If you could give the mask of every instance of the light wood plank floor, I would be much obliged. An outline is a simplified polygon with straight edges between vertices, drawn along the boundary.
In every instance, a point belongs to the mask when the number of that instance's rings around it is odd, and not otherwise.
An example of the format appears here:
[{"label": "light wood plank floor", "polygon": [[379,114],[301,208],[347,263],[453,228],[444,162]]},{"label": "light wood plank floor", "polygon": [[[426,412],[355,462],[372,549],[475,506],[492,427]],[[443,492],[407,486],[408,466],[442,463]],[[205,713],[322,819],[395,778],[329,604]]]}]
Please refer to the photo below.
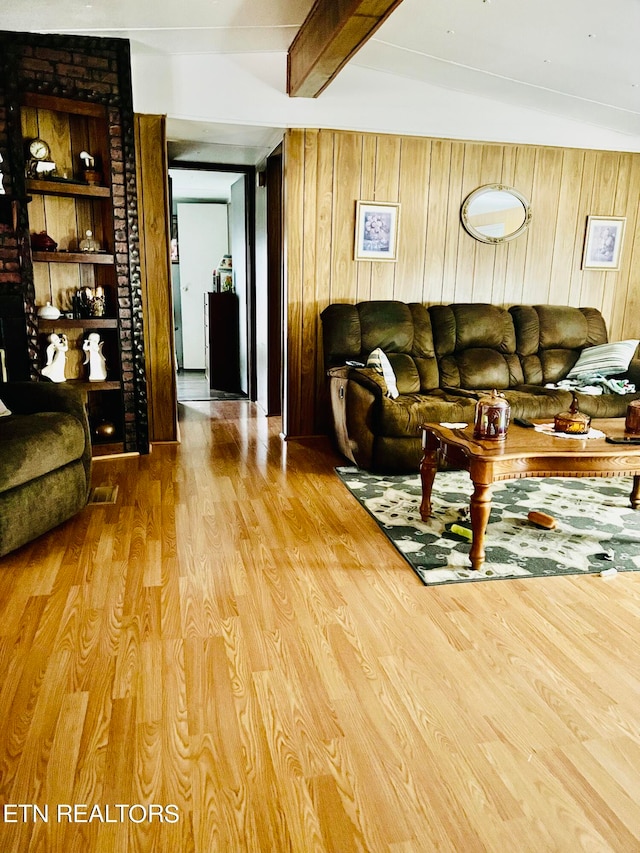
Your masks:
[{"label": "light wood plank floor", "polygon": [[204,370],[179,370],[176,377],[178,401],[186,402],[189,401],[203,401],[212,400],[221,401],[247,399],[246,395],[242,393],[227,392],[209,388],[208,380],[206,379]]},{"label": "light wood plank floor", "polygon": [[198,403],[181,406],[181,446],[157,446],[148,457],[96,461],[94,484],[118,483],[118,505],[89,507],[74,520],[0,562],[0,853],[76,851],[83,853],[321,851],[558,853],[640,851],[640,573],[543,579],[425,588],[335,477],[333,466],[340,461],[323,441],[281,442],[278,422],[264,419],[250,403]]}]

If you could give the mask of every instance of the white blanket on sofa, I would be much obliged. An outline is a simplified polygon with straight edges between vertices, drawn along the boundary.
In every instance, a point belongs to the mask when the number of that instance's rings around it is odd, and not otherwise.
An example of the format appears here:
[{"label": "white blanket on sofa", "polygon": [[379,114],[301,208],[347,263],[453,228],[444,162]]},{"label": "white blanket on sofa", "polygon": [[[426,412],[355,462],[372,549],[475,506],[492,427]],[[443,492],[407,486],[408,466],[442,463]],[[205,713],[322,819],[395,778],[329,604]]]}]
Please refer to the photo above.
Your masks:
[{"label": "white blanket on sofa", "polygon": [[623,379],[615,379],[598,375],[586,376],[579,379],[568,379],[562,380],[557,383],[547,383],[544,387],[573,391],[577,391],[581,393],[593,395],[600,395],[604,393],[613,393],[621,395],[635,393],[635,385]]}]

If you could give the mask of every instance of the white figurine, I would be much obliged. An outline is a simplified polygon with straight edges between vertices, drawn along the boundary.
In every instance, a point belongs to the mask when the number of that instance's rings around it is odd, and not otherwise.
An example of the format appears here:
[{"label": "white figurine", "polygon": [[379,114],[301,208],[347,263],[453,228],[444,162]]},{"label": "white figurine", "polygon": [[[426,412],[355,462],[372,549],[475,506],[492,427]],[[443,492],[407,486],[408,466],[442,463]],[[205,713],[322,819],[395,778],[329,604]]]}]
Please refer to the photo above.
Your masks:
[{"label": "white figurine", "polygon": [[89,364],[89,381],[105,381],[107,375],[105,358],[102,353],[103,342],[100,339],[99,334],[94,332],[89,334],[83,343],[83,350],[86,354],[84,364]]},{"label": "white figurine", "polygon": [[53,332],[49,337],[50,342],[46,350],[47,360],[46,366],[42,368],[42,375],[57,383],[66,381],[65,375],[66,353],[68,350],[68,343],[66,335],[59,335]]}]

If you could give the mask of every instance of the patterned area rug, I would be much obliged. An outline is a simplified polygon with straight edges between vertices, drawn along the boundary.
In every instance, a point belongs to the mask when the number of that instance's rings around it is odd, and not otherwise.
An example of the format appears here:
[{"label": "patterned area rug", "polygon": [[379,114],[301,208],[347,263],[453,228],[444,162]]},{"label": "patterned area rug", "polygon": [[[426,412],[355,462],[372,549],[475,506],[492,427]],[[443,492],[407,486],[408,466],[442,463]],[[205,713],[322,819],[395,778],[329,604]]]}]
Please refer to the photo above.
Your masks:
[{"label": "patterned area rug", "polygon": [[[336,468],[344,484],[373,517],[387,536],[409,563],[425,585],[513,578],[596,573],[612,568],[622,571],[640,571],[640,513],[629,506],[632,478],[565,478],[523,479],[494,484],[492,491],[492,509],[485,539],[486,562],[482,570],[472,571],[468,561],[470,540],[450,530],[453,524],[469,528],[468,509],[472,488],[468,473],[460,471],[445,471],[437,473],[432,494],[433,517],[424,523],[420,517],[421,487],[419,475],[391,476],[373,475],[353,467]],[[554,530],[540,529],[527,520],[530,510],[537,510],[553,516],[558,524]]]}]

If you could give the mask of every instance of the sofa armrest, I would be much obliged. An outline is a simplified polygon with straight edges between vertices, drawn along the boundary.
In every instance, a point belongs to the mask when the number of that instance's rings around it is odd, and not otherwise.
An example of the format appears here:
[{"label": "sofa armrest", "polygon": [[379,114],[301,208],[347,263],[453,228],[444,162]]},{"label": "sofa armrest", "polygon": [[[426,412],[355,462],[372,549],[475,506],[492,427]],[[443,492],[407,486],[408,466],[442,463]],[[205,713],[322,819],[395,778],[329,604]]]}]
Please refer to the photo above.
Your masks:
[{"label": "sofa armrest", "polygon": [[89,481],[91,469],[91,438],[87,410],[87,394],[85,390],[66,383],[36,382],[11,382],[0,384],[0,398],[13,414],[31,414],[39,412],[63,412],[73,415],[83,425],[85,436],[85,447],[82,457],[83,464]]},{"label": "sofa armrest", "polygon": [[0,385],[0,397],[12,412],[19,414],[32,414],[37,412],[50,411],[66,412],[72,414],[82,421],[84,417],[87,396],[85,391],[70,385],[46,382],[8,382]]},{"label": "sofa armrest", "polygon": [[636,390],[640,391],[640,358],[634,358],[630,363],[626,373],[625,378],[636,386]]},{"label": "sofa armrest", "polygon": [[387,390],[386,383],[383,376],[371,368],[354,368],[349,371],[349,380],[352,381],[371,392],[376,398],[384,396]]}]

